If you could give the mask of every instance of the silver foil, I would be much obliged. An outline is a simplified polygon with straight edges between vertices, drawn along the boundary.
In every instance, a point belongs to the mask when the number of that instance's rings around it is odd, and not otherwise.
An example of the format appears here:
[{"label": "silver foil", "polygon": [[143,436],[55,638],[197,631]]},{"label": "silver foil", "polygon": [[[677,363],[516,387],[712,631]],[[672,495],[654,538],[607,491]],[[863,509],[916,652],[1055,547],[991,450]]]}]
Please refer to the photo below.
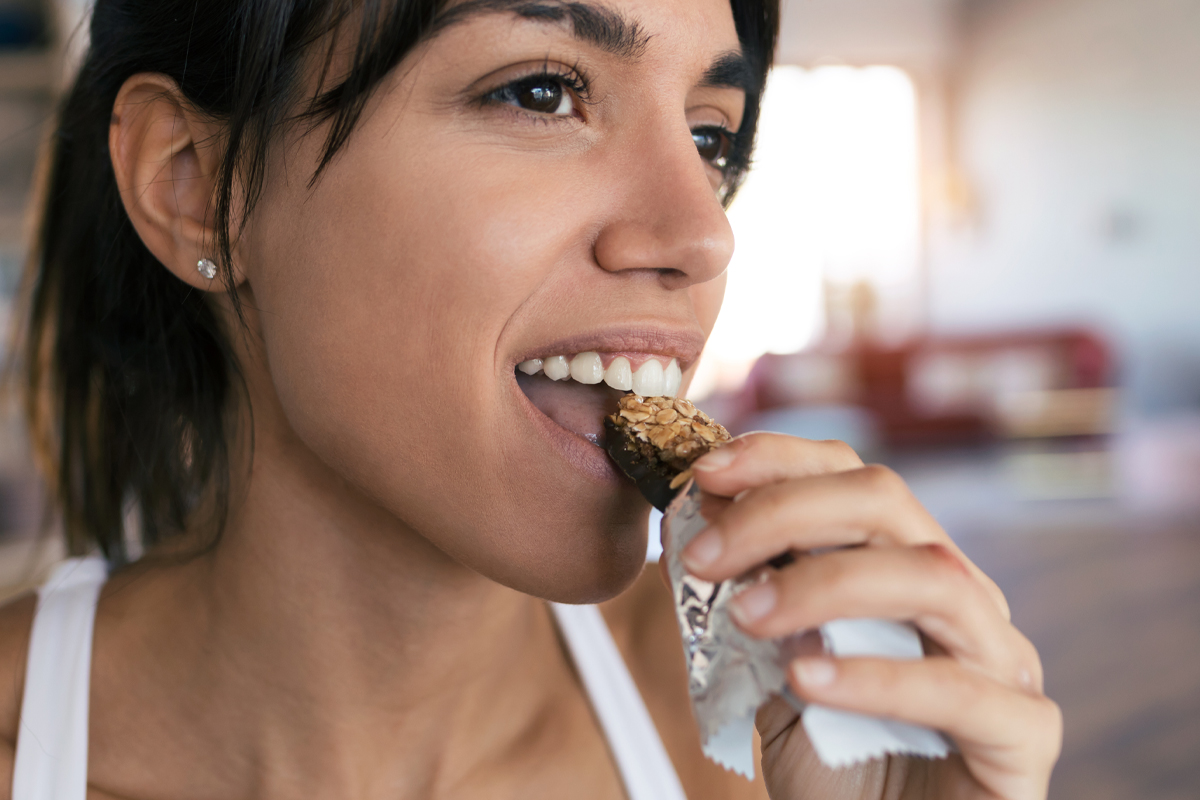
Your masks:
[{"label": "silver foil", "polygon": [[884,620],[841,620],[827,624],[819,631],[779,640],[759,640],[746,635],[731,619],[728,601],[760,578],[713,584],[690,575],[684,566],[679,553],[709,524],[700,513],[702,491],[690,481],[664,512],[662,527],[663,543],[688,672],[693,711],[700,730],[703,751],[710,759],[751,779],[754,774],[753,730],[756,710],[775,694],[784,697],[803,717],[804,728],[819,757],[829,766],[844,766],[895,752],[928,757],[944,757],[953,746],[937,732],[895,721],[887,721],[802,703],[787,688],[786,666],[797,654],[815,649],[836,656],[876,656],[894,658],[921,658],[920,636],[912,626]]},{"label": "silver foil", "polygon": [[729,599],[754,581],[731,581],[714,584],[689,575],[679,555],[684,547],[708,526],[700,512],[701,490],[691,481],[663,513],[663,542],[689,676],[689,690],[705,753],[713,760],[748,777],[753,777],[752,729],[757,708],[786,687],[782,647],[778,641],[753,639],[736,627],[729,613]]}]

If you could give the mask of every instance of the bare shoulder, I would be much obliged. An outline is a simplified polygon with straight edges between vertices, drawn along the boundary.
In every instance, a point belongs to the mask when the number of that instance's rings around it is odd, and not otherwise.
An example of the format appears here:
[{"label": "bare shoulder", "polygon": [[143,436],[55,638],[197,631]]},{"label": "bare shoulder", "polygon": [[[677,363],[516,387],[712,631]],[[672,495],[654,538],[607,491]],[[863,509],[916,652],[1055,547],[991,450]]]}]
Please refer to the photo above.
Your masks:
[{"label": "bare shoulder", "polygon": [[694,800],[761,800],[768,797],[760,773],[752,783],[710,762],[701,752],[698,730],[692,714],[687,689],[687,679],[671,595],[655,565],[649,565],[630,589],[601,608],[675,766],[688,797]]},{"label": "bare shoulder", "polygon": [[12,600],[0,608],[0,800],[10,799],[21,703],[24,689],[25,670],[33,616],[36,608],[36,595],[29,593]]}]

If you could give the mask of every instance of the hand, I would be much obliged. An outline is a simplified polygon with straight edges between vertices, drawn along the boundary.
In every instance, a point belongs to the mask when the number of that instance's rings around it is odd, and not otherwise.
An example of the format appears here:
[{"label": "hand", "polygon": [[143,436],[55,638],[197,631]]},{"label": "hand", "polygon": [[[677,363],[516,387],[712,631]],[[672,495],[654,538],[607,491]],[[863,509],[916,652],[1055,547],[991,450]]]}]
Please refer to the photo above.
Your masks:
[{"label": "hand", "polygon": [[[880,466],[864,466],[850,448],[838,442],[815,442],[774,434],[750,434],[694,464],[697,483],[710,497],[704,510],[711,526],[683,551],[688,570],[704,580],[721,581],[738,577],[787,552],[798,558],[734,600],[733,613],[747,633],[763,638],[783,637],[839,618],[883,618],[913,622],[922,633],[929,657],[919,660],[801,658],[792,664],[788,680],[798,697],[830,707],[907,721],[949,733],[962,753],[935,761],[895,758],[850,770],[829,771],[816,758],[795,712],[779,698],[761,708],[757,721],[763,744],[763,772],[772,799],[788,800],[818,796],[832,800],[898,798],[1043,800],[1061,744],[1062,726],[1060,709],[1043,695],[1041,663],[1032,644],[1011,625],[1008,606],[999,588],[965,557],[894,472]],[[807,554],[820,548],[841,548],[818,555]]]}]

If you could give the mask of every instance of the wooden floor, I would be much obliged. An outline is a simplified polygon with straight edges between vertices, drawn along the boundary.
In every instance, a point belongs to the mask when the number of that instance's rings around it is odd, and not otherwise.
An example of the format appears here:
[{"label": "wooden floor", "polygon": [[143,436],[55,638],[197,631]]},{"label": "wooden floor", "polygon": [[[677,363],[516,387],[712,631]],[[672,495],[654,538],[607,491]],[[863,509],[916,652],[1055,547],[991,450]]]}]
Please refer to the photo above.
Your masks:
[{"label": "wooden floor", "polygon": [[1047,693],[1063,707],[1066,731],[1063,756],[1053,778],[1051,800],[1200,800],[1200,522],[1117,530],[1046,531],[998,534],[962,539],[962,547],[1007,592],[1017,624],[1039,648],[1046,667]]}]

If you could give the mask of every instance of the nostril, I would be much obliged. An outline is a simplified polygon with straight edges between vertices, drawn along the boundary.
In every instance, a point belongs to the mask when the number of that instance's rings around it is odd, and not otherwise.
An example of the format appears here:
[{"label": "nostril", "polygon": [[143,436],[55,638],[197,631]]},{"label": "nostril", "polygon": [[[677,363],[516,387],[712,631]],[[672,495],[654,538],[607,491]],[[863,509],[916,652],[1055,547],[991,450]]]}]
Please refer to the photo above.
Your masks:
[{"label": "nostril", "polygon": [[655,269],[657,283],[665,289],[672,290],[685,289],[698,282],[696,278],[691,275],[685,270],[673,268]]}]

